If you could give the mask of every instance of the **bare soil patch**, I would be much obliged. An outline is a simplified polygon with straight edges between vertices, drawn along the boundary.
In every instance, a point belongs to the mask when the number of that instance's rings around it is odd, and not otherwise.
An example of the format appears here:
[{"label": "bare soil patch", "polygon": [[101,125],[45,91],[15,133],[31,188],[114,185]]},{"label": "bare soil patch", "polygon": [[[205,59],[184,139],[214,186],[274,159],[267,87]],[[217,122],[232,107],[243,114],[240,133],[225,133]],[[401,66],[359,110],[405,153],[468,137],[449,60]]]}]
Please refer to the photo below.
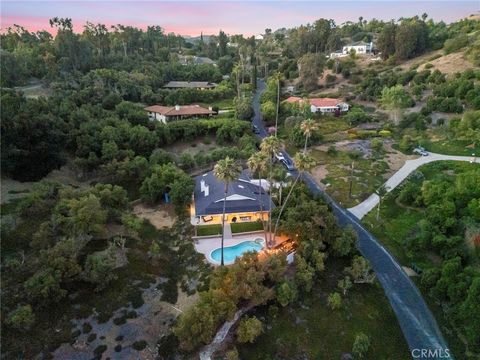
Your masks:
[{"label": "bare soil patch", "polygon": [[134,206],[133,213],[139,217],[145,219],[149,220],[152,225],[159,229],[172,227],[176,219],[176,217],[172,204],[163,204],[152,207],[142,203]]},{"label": "bare soil patch", "polygon": [[311,174],[318,184],[322,185],[322,180],[326,178],[328,174],[327,165],[320,165],[316,167],[311,171]]},{"label": "bare soil patch", "polygon": [[165,150],[176,155],[178,155],[184,152],[188,152],[193,155],[202,151],[207,151],[217,147],[216,140],[214,136],[206,136],[204,137],[200,137],[190,142],[177,142],[166,147],[165,146]]},{"label": "bare soil patch", "polygon": [[389,177],[403,166],[407,160],[412,160],[417,158],[417,155],[407,155],[397,150],[392,148],[392,142],[385,142],[384,147],[387,152],[385,159],[388,165],[390,170],[385,174],[385,177]]}]

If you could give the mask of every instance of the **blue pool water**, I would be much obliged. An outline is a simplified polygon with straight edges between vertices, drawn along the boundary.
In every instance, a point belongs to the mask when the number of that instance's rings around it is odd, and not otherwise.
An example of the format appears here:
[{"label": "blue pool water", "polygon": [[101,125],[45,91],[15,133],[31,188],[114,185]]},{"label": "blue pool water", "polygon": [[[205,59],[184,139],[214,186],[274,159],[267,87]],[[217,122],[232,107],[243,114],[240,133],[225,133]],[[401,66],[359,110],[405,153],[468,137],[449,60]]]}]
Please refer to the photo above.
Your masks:
[{"label": "blue pool water", "polygon": [[[251,241],[245,241],[238,244],[234,246],[228,247],[224,247],[224,260],[225,264],[229,264],[234,262],[235,258],[239,257],[243,254],[248,251],[252,251],[259,252],[263,247],[263,238],[261,242]],[[216,262],[221,263],[221,248],[218,248],[211,252],[211,258]]]}]

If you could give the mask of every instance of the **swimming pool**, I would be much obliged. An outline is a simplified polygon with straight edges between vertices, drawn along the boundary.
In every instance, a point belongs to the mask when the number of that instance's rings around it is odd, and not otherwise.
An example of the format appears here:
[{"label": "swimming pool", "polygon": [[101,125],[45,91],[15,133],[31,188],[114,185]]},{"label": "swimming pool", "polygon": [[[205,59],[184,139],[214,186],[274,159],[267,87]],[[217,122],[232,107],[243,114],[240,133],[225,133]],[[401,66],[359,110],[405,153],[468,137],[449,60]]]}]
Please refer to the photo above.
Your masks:
[{"label": "swimming pool", "polygon": [[[264,238],[256,238],[255,240],[249,241],[245,241],[233,246],[224,247],[224,263],[229,264],[233,263],[237,257],[239,257],[248,251],[252,251],[257,252],[263,248],[264,242]],[[221,260],[221,248],[217,248],[211,252],[210,256],[212,260],[216,263],[220,264]]]}]

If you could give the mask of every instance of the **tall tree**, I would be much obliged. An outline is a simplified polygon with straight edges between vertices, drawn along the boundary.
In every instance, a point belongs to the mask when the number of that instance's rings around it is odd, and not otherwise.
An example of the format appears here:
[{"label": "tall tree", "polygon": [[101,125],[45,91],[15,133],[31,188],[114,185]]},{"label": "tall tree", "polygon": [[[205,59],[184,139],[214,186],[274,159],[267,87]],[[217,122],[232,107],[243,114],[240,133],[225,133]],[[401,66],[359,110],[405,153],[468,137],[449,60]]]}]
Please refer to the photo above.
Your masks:
[{"label": "tall tree", "polygon": [[410,97],[404,89],[402,85],[397,85],[389,88],[385,87],[382,91],[380,101],[383,107],[391,111],[391,115],[393,119],[395,125],[398,125],[401,115],[402,110],[410,105],[411,101]]},{"label": "tall tree", "polygon": [[387,59],[395,53],[395,39],[396,35],[397,25],[392,22],[385,24],[378,38],[377,47],[383,59]]},{"label": "tall tree", "polygon": [[[252,174],[257,173],[258,177],[259,185],[258,184],[259,195],[265,193],[262,186],[262,175],[268,168],[268,155],[264,152],[260,151],[255,153],[247,160],[247,164]],[[263,203],[260,196],[259,197],[259,201],[260,209],[262,216],[262,225],[264,232],[265,240],[267,237],[265,223],[263,216]]]},{"label": "tall tree", "polygon": [[317,130],[318,130],[318,125],[314,120],[310,119],[305,119],[300,125],[300,127],[305,137],[304,153],[305,152],[306,154],[308,141],[313,133]]},{"label": "tall tree", "polygon": [[[271,193],[272,181],[273,160],[276,153],[280,150],[281,146],[281,142],[278,138],[273,136],[270,136],[263,139],[260,145],[261,150],[267,154],[269,158],[269,176],[268,178],[270,191]],[[272,222],[271,215],[271,203],[270,201],[269,210],[268,226],[270,237],[269,241],[267,241],[267,246],[271,245]]]},{"label": "tall tree", "polygon": [[226,200],[228,192],[228,187],[231,182],[237,179],[241,171],[241,167],[237,164],[235,160],[227,156],[226,158],[218,161],[214,168],[214,176],[225,184],[224,191],[224,196],[222,216],[222,225],[221,248],[221,266],[225,265],[224,264],[224,243],[225,229],[224,231],[225,223],[225,216]]},{"label": "tall tree", "polygon": [[383,198],[388,192],[388,188],[385,184],[378,188],[376,192],[376,193],[379,197],[379,203],[377,209],[377,211],[376,220],[379,221],[380,215],[381,202]]},{"label": "tall tree", "polygon": [[275,224],[273,236],[273,242],[275,241],[275,237],[277,232],[279,223],[281,216],[290,197],[299,179],[303,173],[311,170],[316,164],[315,160],[310,156],[305,153],[299,152],[294,156],[294,164],[298,172],[298,173],[289,191],[281,208]]}]

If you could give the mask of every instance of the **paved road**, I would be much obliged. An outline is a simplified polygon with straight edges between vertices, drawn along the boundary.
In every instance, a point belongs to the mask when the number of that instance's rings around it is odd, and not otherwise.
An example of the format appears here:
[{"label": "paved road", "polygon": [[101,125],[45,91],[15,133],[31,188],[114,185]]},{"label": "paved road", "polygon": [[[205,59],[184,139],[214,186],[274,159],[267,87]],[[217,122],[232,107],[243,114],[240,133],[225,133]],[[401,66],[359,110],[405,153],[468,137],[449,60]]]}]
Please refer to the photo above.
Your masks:
[{"label": "paved road", "polygon": [[[389,192],[399,185],[415,170],[419,167],[430,162],[442,160],[465,161],[472,161],[473,157],[471,156],[453,156],[434,153],[429,153],[429,156],[422,156],[413,160],[407,160],[403,166],[394,174],[389,178],[385,184],[387,191]],[[379,196],[375,193],[371,195],[364,201],[354,207],[347,209],[359,219],[361,219],[379,203]]]},{"label": "paved road", "polygon": [[[358,235],[358,248],[362,255],[369,260],[390,303],[396,315],[411,352],[417,349],[425,349],[438,352],[436,354],[427,359],[453,359],[453,355],[447,358],[444,352],[439,352],[448,348],[447,344],[443,337],[433,316],[422,297],[419,291],[392,255],[363,227],[355,216],[341,206],[322,190],[310,175],[303,175],[303,180],[310,190],[315,194],[321,195],[331,207],[334,214],[340,226],[352,225]],[[259,107],[259,98],[266,85],[260,80],[258,84],[258,89],[254,99],[254,104],[255,115],[253,121],[260,129],[259,137],[264,138],[267,134],[263,124]],[[377,325],[381,327],[382,323]]]}]

